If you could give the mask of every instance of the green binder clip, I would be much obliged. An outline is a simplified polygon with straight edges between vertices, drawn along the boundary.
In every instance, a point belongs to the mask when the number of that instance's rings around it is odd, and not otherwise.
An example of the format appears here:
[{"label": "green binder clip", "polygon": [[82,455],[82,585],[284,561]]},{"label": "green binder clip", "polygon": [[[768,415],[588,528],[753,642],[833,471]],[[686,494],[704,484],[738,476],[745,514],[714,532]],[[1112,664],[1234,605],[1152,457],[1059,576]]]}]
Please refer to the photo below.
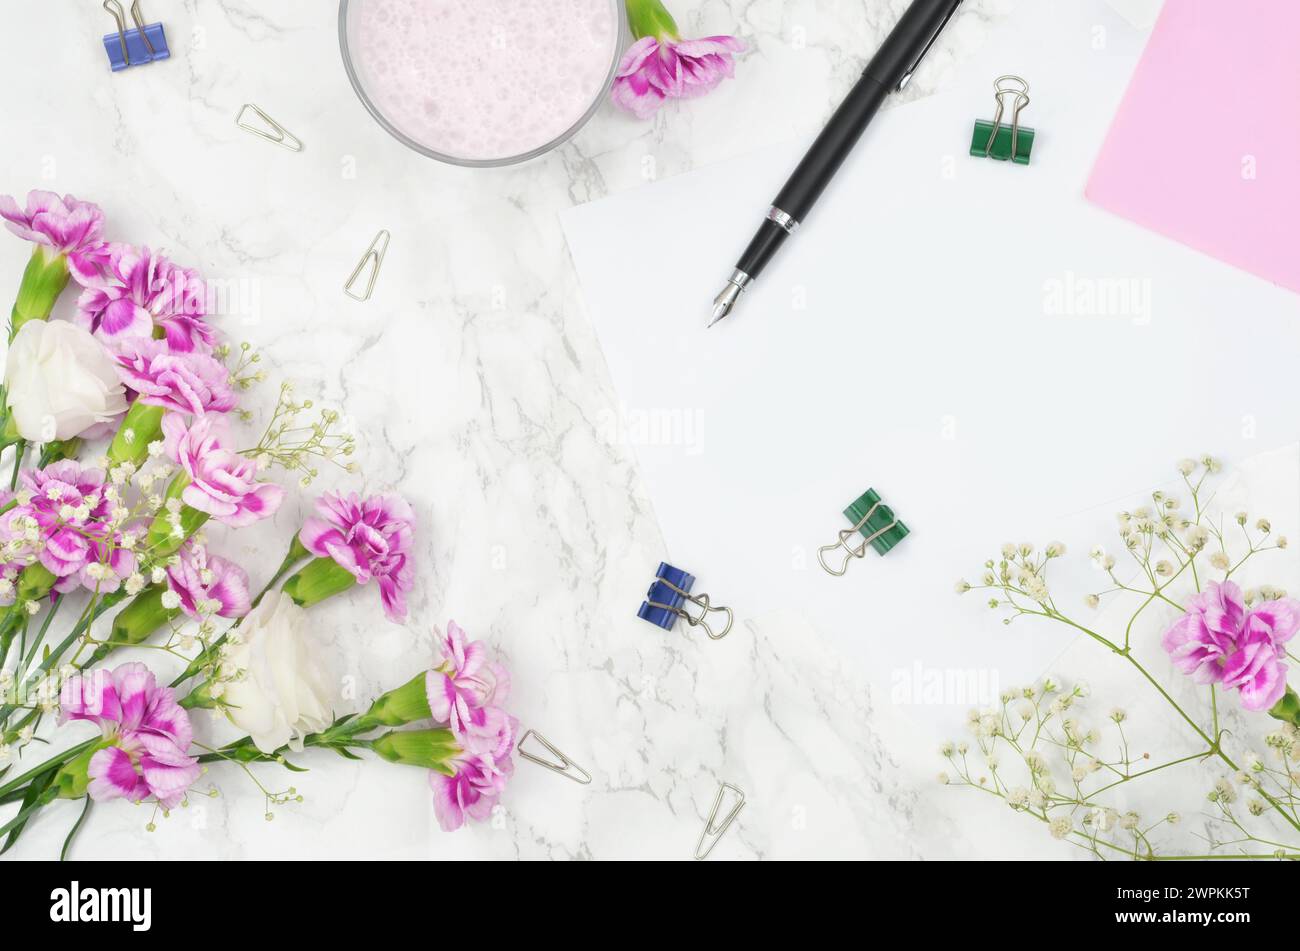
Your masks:
[{"label": "green binder clip", "polygon": [[[1028,82],[1017,76],[1008,75],[997,78],[994,85],[997,107],[993,121],[976,120],[970,151],[971,156],[990,158],[1025,165],[1029,165],[1035,137],[1034,129],[1020,126],[1020,114],[1030,103]],[[1011,126],[1004,126],[1002,122],[1006,109],[1006,98],[1014,95]]]},{"label": "green binder clip", "polygon": [[[844,576],[852,559],[864,557],[869,545],[883,556],[893,549],[910,531],[905,524],[898,520],[891,509],[882,503],[880,495],[872,488],[844,509],[844,515],[854,527],[838,532],[838,542],[818,549],[818,560],[825,571],[834,576]],[[831,567],[826,560],[827,553],[841,549],[846,553],[838,569]],[[855,546],[848,543],[857,533],[863,537]]]}]

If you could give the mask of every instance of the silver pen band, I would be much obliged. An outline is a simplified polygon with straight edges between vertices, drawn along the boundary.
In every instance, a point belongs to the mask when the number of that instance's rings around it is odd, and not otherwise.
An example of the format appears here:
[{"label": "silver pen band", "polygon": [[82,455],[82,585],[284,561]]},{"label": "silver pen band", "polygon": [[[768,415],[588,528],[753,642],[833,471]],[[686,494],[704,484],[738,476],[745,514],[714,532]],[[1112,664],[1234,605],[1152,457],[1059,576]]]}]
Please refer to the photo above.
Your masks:
[{"label": "silver pen band", "polygon": [[767,218],[780,226],[789,234],[793,234],[800,226],[800,222],[786,212],[776,207],[772,207],[768,213]]}]

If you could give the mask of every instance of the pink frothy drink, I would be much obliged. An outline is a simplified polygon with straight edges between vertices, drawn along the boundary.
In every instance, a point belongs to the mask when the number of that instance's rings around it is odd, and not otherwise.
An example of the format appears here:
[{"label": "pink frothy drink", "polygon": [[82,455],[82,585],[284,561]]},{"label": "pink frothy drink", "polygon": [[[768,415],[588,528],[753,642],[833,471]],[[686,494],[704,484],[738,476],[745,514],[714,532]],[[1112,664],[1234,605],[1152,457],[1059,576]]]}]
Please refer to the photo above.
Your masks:
[{"label": "pink frothy drink", "polygon": [[423,149],[452,160],[494,163],[527,156],[563,139],[588,116],[608,87],[619,46],[621,0],[346,0],[346,55],[350,55],[358,90],[391,129]]}]

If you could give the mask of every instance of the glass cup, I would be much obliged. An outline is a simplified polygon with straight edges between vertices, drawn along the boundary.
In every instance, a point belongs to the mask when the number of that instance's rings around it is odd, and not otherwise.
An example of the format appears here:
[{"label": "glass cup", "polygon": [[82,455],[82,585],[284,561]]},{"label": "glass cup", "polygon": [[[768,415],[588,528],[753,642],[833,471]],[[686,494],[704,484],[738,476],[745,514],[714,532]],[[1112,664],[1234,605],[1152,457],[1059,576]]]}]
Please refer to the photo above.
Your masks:
[{"label": "glass cup", "polygon": [[376,121],[392,136],[414,151],[442,162],[459,166],[481,168],[507,166],[525,162],[548,153],[567,141],[589,122],[606,98],[613,84],[627,41],[627,20],[624,0],[609,0],[615,24],[615,39],[612,45],[613,52],[604,80],[588,107],[578,120],[551,140],[514,155],[486,158],[465,157],[438,150],[417,140],[395,120],[384,112],[367,89],[367,81],[354,58],[355,12],[371,0],[340,0],[338,28],[342,59],[350,81],[359,99]]}]

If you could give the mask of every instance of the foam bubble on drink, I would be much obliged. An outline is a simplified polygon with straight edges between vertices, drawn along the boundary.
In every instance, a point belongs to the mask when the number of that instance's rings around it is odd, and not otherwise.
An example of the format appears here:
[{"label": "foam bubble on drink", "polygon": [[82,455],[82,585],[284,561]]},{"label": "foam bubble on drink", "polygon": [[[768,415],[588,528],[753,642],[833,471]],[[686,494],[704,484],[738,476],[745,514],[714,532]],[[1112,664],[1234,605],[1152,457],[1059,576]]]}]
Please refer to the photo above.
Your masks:
[{"label": "foam bubble on drink", "polygon": [[618,42],[617,0],[353,0],[349,7],[348,43],[355,69],[367,96],[384,117],[407,137],[436,152],[465,160],[497,160],[526,154],[564,135],[587,113],[605,86]]}]

